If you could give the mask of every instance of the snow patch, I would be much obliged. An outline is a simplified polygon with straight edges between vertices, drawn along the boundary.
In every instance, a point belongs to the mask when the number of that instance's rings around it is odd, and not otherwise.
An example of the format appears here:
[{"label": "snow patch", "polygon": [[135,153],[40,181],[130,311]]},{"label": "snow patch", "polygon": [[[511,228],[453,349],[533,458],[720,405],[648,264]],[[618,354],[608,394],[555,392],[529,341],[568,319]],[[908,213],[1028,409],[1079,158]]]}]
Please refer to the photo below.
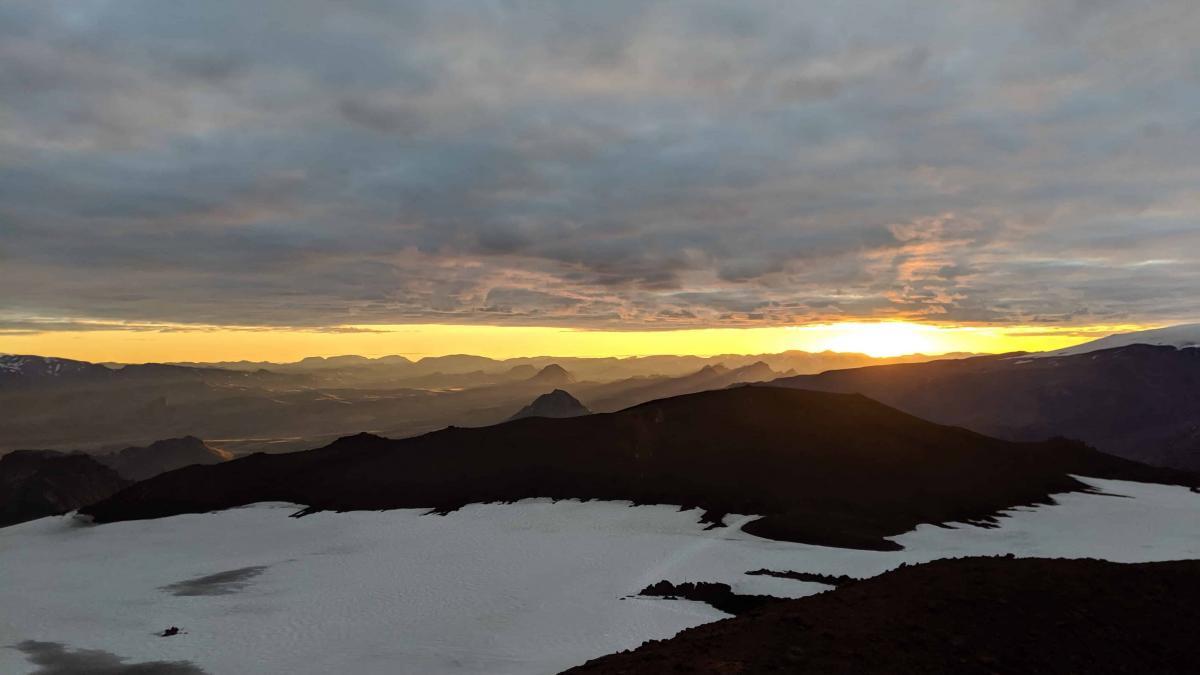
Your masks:
[{"label": "snow patch", "polygon": [[1181,349],[1200,347],[1200,323],[1171,326],[1163,328],[1112,335],[1082,344],[1058,350],[1032,355],[1036,358],[1077,355],[1102,350],[1141,344],[1156,346],[1169,346]]},{"label": "snow patch", "polygon": [[[216,513],[88,526],[68,517],[47,518],[0,529],[0,618],[0,634],[8,644],[36,641],[61,644],[65,650],[101,650],[131,663],[189,663],[209,673],[272,672],[313,673],[549,673],[725,616],[700,603],[626,597],[659,580],[725,582],[739,592],[797,597],[827,590],[826,585],[744,574],[762,568],[865,577],[899,566],[948,556],[1011,553],[1024,556],[1100,557],[1124,562],[1200,557],[1200,496],[1184,488],[1086,479],[1098,491],[1127,497],[1075,493],[1058,496],[1056,506],[1012,509],[997,529],[921,527],[897,538],[906,550],[891,552],[858,551],[764,540],[737,529],[753,516],[729,516],[723,529],[705,530],[698,510],[608,502],[527,500],[514,504],[476,504],[444,516],[424,516],[422,510],[314,514],[294,519],[295,504],[261,504]],[[27,673],[36,669],[21,651],[0,648],[0,673]],[[180,636],[157,637],[168,626],[180,626]]]}]

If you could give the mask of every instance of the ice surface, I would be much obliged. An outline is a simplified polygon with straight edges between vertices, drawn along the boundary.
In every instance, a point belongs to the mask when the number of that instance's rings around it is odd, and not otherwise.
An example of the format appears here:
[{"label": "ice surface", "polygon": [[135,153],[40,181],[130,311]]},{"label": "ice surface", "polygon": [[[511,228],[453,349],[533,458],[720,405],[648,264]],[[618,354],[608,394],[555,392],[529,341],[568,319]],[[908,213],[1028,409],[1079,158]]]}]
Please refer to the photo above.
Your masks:
[{"label": "ice surface", "polygon": [[[511,505],[472,505],[446,516],[426,516],[415,510],[315,514],[297,519],[290,504],[263,504],[218,513],[89,526],[67,517],[49,518],[0,529],[0,673],[30,673],[38,669],[15,644],[42,644],[42,652],[75,654],[77,650],[100,650],[127,663],[160,662],[191,664],[210,673],[549,673],[725,616],[694,602],[625,597],[656,581],[723,581],[742,592],[796,597],[828,589],[820,584],[744,574],[760,568],[869,576],[899,565],[950,556],[1012,552],[1021,555],[1089,557],[1137,561],[1200,557],[1200,496],[1183,488],[1085,479],[1107,494],[1061,494],[1058,506],[1014,510],[998,529],[921,527],[896,539],[907,548],[897,552],[868,552],[768,541],[736,530],[750,516],[730,516],[725,529],[705,530],[697,512],[662,506],[632,507],[622,503],[529,500]],[[157,633],[174,624],[184,634],[160,638]]]}]

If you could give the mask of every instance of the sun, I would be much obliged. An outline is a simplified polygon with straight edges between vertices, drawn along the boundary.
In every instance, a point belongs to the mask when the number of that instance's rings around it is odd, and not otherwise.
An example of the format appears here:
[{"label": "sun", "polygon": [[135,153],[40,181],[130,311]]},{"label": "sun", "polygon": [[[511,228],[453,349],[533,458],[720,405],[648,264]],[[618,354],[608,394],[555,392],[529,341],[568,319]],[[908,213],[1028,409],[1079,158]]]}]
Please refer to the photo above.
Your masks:
[{"label": "sun", "polygon": [[816,340],[816,346],[822,350],[863,353],[873,357],[887,357],[920,353],[930,354],[945,351],[938,334],[938,328],[909,322],[883,322],[873,323],[848,322],[822,326],[822,336]]}]

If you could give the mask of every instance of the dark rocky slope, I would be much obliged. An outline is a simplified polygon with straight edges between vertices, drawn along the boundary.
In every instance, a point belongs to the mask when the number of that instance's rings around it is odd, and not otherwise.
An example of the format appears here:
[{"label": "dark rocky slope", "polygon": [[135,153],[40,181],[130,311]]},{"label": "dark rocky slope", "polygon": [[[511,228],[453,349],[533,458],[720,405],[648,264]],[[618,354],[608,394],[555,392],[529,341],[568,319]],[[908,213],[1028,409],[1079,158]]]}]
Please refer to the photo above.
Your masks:
[{"label": "dark rocky slope", "polygon": [[1200,561],[1121,564],[1094,560],[970,558],[939,561],[898,570],[811,597],[776,602],[737,617],[684,631],[672,639],[650,642],[635,650],[601,658],[566,672],[581,675],[628,675],[673,672],[740,674],[745,673],[958,673],[963,675],[1005,673],[1200,673],[1200,652],[1194,648],[1195,625],[1200,625]]},{"label": "dark rocky slope", "polygon": [[50,451],[25,450],[12,452],[0,457],[0,527],[47,516],[61,514],[101,500],[112,495],[130,484],[112,469],[84,454],[67,454]]},{"label": "dark rocky slope", "polygon": [[1105,455],[1074,442],[1012,443],[921,420],[863,397],[767,387],[741,387],[655,401],[616,413],[561,419],[530,418],[483,428],[451,428],[411,439],[391,440],[363,434],[342,439],[322,449],[283,455],[254,455],[218,465],[189,467],[147,480],[85,510],[99,522],[157,517],[225,508],[262,501],[289,501],[324,510],[378,509],[420,507],[449,511],[470,502],[507,501],[530,497],[607,499],[704,507],[712,519],[724,513],[763,514],[743,529],[764,537],[831,545],[885,549],[897,546],[886,539],[922,523],[986,518],[1005,507],[1047,501],[1053,493],[1086,489],[1072,474],[1154,481],[1192,481],[1192,476],[1148,467]]},{"label": "dark rocky slope", "polygon": [[1200,471],[1200,348],[1178,349],[1168,346],[1133,345],[1069,356],[1033,357],[1021,355],[991,356],[913,364],[875,366],[774,380],[770,385],[848,393],[860,393],[930,421],[963,426],[979,432],[1012,440],[1030,440],[1058,436],[1077,438],[1106,452],[1145,463]]}]

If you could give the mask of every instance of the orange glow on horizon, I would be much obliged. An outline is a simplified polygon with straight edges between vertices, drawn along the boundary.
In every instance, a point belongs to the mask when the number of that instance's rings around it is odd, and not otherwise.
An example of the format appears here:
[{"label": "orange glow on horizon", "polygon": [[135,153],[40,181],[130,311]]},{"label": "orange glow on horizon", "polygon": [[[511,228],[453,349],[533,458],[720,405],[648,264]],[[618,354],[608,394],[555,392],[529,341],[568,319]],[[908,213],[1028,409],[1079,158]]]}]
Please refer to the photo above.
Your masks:
[{"label": "orange glow on horizon", "polygon": [[850,322],[746,328],[714,328],[649,331],[586,330],[569,328],[431,324],[348,326],[335,331],[265,328],[173,326],[97,325],[95,329],[12,333],[0,336],[0,352],[46,355],[100,362],[205,361],[293,361],[309,356],[355,354],[374,357],[398,353],[411,358],[464,353],[500,358],[547,355],[568,357],[637,356],[660,354],[688,354],[699,355],[776,353],[788,350],[858,352],[880,357],[917,353],[934,355],[955,352],[992,353],[1059,349],[1113,333],[1145,329],[1135,325],[1071,327],[988,326],[949,326],[897,321],[873,322]]}]

